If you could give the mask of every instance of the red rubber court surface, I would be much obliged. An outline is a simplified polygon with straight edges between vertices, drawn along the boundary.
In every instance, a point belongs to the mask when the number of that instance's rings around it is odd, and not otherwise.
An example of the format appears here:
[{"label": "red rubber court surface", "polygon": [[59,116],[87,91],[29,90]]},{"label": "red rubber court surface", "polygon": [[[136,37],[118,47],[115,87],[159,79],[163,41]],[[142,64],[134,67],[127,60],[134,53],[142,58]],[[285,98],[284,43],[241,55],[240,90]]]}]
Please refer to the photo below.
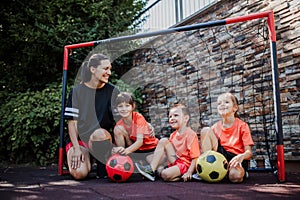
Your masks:
[{"label": "red rubber court surface", "polygon": [[250,176],[243,184],[234,184],[224,181],[217,183],[208,183],[200,181],[182,182],[164,182],[160,180],[153,182],[143,179],[140,174],[134,173],[132,177],[125,183],[115,183],[108,179],[96,179],[94,173],[91,173],[89,179],[82,181],[75,181],[68,175],[59,176],[57,173],[57,166],[44,168],[24,167],[15,167],[1,168],[0,193],[0,199],[6,200],[15,199],[54,199],[58,200],[63,199],[137,199],[179,199],[177,200],[200,199],[208,200],[211,199],[226,199],[231,200],[250,199],[252,200],[265,199],[291,199],[295,200],[300,198],[300,173],[290,173],[286,174],[286,182],[282,183],[277,183],[276,175],[269,172],[249,172]]}]

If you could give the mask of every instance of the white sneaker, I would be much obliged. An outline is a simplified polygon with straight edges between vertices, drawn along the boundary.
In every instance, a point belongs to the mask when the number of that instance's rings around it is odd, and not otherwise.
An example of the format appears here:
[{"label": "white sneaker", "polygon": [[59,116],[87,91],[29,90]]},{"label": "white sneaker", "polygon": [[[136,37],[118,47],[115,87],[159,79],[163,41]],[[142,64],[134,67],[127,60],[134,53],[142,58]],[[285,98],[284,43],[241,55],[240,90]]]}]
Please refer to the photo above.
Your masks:
[{"label": "white sneaker", "polygon": [[200,181],[203,179],[196,173],[192,175],[192,178]]}]

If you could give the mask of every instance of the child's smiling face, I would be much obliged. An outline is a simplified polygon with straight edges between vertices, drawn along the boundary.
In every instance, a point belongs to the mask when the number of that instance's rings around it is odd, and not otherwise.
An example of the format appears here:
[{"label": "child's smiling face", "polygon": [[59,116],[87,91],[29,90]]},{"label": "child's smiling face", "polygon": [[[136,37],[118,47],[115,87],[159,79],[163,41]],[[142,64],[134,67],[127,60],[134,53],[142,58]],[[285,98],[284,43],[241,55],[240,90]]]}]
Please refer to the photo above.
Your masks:
[{"label": "child's smiling face", "polygon": [[230,95],[228,94],[224,94],[219,96],[217,101],[218,107],[217,105],[218,112],[220,115],[224,117],[232,115],[236,112],[238,108],[236,104],[233,101]]},{"label": "child's smiling face", "polygon": [[130,117],[134,109],[133,105],[129,104],[130,103],[122,102],[124,103],[119,103],[117,106],[117,110],[121,117],[126,118],[126,117]]},{"label": "child's smiling face", "polygon": [[182,108],[176,107],[177,108],[172,108],[169,113],[169,122],[170,126],[174,129],[179,129],[181,127],[186,126],[187,123],[189,119],[189,117],[188,115],[184,115],[183,111],[182,113]]}]

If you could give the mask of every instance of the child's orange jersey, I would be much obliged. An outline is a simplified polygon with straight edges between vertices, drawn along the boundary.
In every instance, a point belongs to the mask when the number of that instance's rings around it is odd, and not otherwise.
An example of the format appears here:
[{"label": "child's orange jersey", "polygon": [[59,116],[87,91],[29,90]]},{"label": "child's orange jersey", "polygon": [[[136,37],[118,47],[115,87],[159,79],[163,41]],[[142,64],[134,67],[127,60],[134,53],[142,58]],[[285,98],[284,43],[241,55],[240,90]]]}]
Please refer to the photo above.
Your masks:
[{"label": "child's orange jersey", "polygon": [[198,139],[197,134],[192,129],[188,127],[182,134],[178,134],[177,131],[173,132],[170,136],[169,141],[172,143],[176,153],[176,156],[182,161],[189,167],[193,159],[199,157],[200,155],[200,151]]},{"label": "child's orange jersey", "polygon": [[245,151],[244,147],[247,146],[253,146],[254,144],[248,124],[238,118],[236,118],[232,126],[228,128],[224,128],[222,124],[222,120],[221,120],[213,125],[212,128],[216,136],[219,140],[222,147],[227,151],[233,153],[237,155],[238,154],[244,153]]},{"label": "child's orange jersey", "polygon": [[157,138],[149,136],[151,131],[150,128],[147,122],[143,116],[139,113],[137,112],[133,112],[132,115],[132,123],[130,127],[126,126],[124,123],[123,119],[120,119],[116,124],[116,126],[121,125],[119,126],[123,126],[128,133],[131,140],[135,142],[137,138],[137,134],[143,134],[144,136],[143,141],[143,145],[138,149],[141,150],[149,150],[153,149],[157,146],[158,140]]}]

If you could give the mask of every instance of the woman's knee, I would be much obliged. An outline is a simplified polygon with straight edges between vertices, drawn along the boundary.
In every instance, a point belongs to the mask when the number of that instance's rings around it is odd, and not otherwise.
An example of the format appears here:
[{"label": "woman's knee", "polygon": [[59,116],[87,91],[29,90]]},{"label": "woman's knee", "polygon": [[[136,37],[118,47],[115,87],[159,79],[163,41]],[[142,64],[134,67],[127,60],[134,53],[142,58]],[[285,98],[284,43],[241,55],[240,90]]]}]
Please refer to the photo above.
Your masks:
[{"label": "woman's knee", "polygon": [[82,167],[75,169],[71,169],[70,172],[71,176],[75,179],[77,180],[81,180],[86,178],[88,176],[89,172],[88,168],[86,166],[82,166]]},{"label": "woman's knee", "polygon": [[100,129],[95,130],[90,137],[90,141],[101,141],[108,140],[112,141],[112,138],[110,133],[104,129],[100,128]]}]

